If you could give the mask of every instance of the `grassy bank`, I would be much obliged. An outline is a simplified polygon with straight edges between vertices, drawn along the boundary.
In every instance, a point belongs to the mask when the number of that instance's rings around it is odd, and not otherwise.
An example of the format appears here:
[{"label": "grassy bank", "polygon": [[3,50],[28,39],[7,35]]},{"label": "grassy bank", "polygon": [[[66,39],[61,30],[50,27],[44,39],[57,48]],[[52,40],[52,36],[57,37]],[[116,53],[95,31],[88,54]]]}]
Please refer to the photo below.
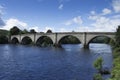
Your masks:
[{"label": "grassy bank", "polygon": [[120,80],[120,47],[117,47],[113,49],[113,57],[114,59],[113,64],[113,68],[111,73],[111,77],[112,76],[110,80]]}]

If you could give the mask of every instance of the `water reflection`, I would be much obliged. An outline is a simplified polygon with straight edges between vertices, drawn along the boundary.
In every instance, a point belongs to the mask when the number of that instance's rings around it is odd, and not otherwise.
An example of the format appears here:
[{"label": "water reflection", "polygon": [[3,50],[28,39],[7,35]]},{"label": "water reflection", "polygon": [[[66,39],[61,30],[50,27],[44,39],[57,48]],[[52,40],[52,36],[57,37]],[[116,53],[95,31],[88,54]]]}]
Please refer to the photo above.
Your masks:
[{"label": "water reflection", "polygon": [[81,45],[62,45],[63,47],[63,49],[55,48],[53,47],[43,48],[32,46],[13,45],[0,45],[0,71],[0,80],[77,80],[92,80],[93,75],[96,71],[93,67],[92,63],[97,57],[102,56],[104,59],[104,65],[109,67],[110,69],[112,65],[112,54],[110,46],[105,44],[90,44],[90,50],[83,50]]}]

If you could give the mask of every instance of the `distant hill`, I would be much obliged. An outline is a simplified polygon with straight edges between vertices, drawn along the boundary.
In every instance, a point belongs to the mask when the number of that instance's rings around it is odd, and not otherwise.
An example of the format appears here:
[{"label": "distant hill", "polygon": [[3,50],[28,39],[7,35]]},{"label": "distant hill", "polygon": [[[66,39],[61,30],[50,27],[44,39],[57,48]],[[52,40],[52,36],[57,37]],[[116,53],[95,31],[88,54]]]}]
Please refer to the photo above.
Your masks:
[{"label": "distant hill", "polygon": [[9,31],[7,30],[0,29],[0,35],[8,35]]}]

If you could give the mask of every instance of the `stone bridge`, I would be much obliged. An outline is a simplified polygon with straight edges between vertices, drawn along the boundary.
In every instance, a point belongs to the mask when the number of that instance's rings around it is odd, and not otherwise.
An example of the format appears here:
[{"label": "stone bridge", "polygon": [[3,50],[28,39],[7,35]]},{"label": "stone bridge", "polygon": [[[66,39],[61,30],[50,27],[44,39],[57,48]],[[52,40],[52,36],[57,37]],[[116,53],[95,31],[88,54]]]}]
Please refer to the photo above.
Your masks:
[{"label": "stone bridge", "polygon": [[13,39],[17,39],[20,44],[25,37],[29,37],[35,45],[37,41],[37,40],[44,36],[49,37],[52,41],[54,45],[58,45],[60,40],[65,37],[68,36],[74,36],[75,37],[80,41],[84,48],[88,48],[89,46],[90,41],[95,38],[101,36],[103,36],[111,38],[113,40],[115,40],[114,36],[115,38],[115,33],[113,32],[60,32],[62,33],[58,32],[60,33],[39,33],[31,34],[33,33],[29,34],[25,34],[17,35],[12,35],[11,38],[11,42]]}]

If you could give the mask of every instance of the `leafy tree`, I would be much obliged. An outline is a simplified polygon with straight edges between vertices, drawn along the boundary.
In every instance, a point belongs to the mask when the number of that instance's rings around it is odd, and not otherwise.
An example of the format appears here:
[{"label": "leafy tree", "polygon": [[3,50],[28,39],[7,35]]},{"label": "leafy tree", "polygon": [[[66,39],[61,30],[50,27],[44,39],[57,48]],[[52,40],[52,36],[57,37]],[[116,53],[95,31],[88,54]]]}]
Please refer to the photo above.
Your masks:
[{"label": "leafy tree", "polygon": [[48,29],[46,33],[52,33],[52,30],[49,29],[49,31]]},{"label": "leafy tree", "polygon": [[13,38],[11,41],[12,44],[18,44],[19,42],[17,38]]},{"label": "leafy tree", "polygon": [[119,25],[116,32],[116,38],[115,36],[116,42],[116,46],[120,46],[120,25]]},{"label": "leafy tree", "polygon": [[64,37],[63,39],[61,39],[59,43],[62,44],[79,44],[80,42],[76,37],[72,36],[68,36]]},{"label": "leafy tree", "polygon": [[47,47],[52,45],[53,44],[52,40],[48,37],[44,36],[40,38],[39,38],[36,43],[37,46],[43,47]]},{"label": "leafy tree", "polygon": [[30,33],[36,33],[36,32],[33,28],[32,30],[31,28]]},{"label": "leafy tree", "polygon": [[20,33],[20,29],[16,26],[14,26],[14,27],[10,29],[10,35],[18,35]]},{"label": "leafy tree", "polygon": [[10,32],[6,30],[0,29],[0,35],[8,35],[9,33]]},{"label": "leafy tree", "polygon": [[25,28],[22,32],[21,30],[21,34],[25,34],[29,33]]},{"label": "leafy tree", "polygon": [[8,38],[4,35],[0,35],[0,44],[4,44],[8,43]]},{"label": "leafy tree", "polygon": [[32,40],[28,37],[25,37],[23,38],[21,43],[24,45],[27,45],[32,44]]},{"label": "leafy tree", "polygon": [[107,37],[104,36],[100,36],[95,38],[90,42],[93,43],[104,43],[108,44],[109,43],[111,39]]},{"label": "leafy tree", "polygon": [[94,66],[100,73],[102,71],[102,67],[103,61],[102,57],[100,57],[94,62]]},{"label": "leafy tree", "polygon": [[100,74],[95,74],[93,80],[103,80],[102,75]]},{"label": "leafy tree", "polygon": [[112,76],[110,80],[120,80],[120,26],[118,26],[116,33],[115,41],[116,40],[114,47],[115,46],[114,50],[113,51],[113,57],[114,59],[113,66],[111,74]]}]

